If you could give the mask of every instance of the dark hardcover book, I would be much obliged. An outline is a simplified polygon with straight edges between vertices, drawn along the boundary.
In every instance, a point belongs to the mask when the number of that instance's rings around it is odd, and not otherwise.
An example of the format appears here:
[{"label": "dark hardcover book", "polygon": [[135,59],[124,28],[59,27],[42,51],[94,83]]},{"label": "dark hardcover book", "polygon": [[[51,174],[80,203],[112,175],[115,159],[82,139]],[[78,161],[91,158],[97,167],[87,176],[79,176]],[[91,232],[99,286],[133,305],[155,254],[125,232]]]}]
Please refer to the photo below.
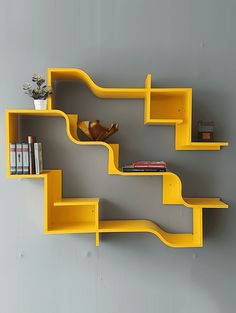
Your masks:
[{"label": "dark hardcover book", "polygon": [[23,174],[23,152],[22,145],[21,143],[17,143],[16,146],[16,173],[19,174]]},{"label": "dark hardcover book", "polygon": [[166,168],[136,168],[132,166],[125,166],[122,168],[123,172],[166,172]]},{"label": "dark hardcover book", "polygon": [[35,174],[35,165],[34,148],[34,144],[36,140],[37,139],[33,136],[28,136],[29,155],[29,174]]},{"label": "dark hardcover book", "polygon": [[10,145],[10,174],[12,175],[16,174],[16,144],[12,143]]}]

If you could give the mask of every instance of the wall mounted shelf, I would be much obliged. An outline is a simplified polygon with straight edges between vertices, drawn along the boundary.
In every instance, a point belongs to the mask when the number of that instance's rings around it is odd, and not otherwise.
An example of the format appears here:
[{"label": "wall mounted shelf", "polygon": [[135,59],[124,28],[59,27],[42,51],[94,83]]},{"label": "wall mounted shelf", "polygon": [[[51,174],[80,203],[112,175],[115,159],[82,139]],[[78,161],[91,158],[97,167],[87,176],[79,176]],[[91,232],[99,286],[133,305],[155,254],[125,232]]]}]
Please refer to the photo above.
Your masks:
[{"label": "wall mounted shelf", "polygon": [[[7,154],[7,176],[13,178],[44,178],[44,229],[46,234],[85,233],[95,233],[96,243],[98,247],[101,233],[142,232],[149,232],[158,237],[162,242],[171,247],[201,247],[203,243],[202,212],[203,208],[225,208],[229,206],[217,198],[183,198],[182,193],[182,184],[178,176],[171,172],[146,172],[124,173],[119,168],[119,145],[92,141],[80,141],[77,134],[78,114],[68,114],[56,109],[53,99],[49,99],[49,109],[44,111],[26,110],[6,110]],[[79,145],[97,145],[104,146],[108,151],[108,171],[109,175],[132,176],[161,176],[163,181],[163,204],[183,205],[193,210],[193,233],[169,233],[163,230],[153,222],[148,220],[99,220],[99,198],[62,198],[62,170],[47,170],[39,175],[10,175],[10,158],[9,143],[18,141],[19,134],[18,129],[19,119],[21,115],[57,117],[65,119],[67,135],[72,142]],[[151,88],[151,75],[147,76],[144,88],[104,88],[97,86],[87,74],[79,69],[48,69],[48,81],[51,86],[55,80],[80,80],[87,84],[95,95],[102,98],[139,98],[144,99],[144,124],[163,125],[176,124],[176,150],[219,150],[221,146],[227,146],[227,142],[209,143],[196,143],[191,141],[192,97],[191,89],[181,88],[165,89]]]}]

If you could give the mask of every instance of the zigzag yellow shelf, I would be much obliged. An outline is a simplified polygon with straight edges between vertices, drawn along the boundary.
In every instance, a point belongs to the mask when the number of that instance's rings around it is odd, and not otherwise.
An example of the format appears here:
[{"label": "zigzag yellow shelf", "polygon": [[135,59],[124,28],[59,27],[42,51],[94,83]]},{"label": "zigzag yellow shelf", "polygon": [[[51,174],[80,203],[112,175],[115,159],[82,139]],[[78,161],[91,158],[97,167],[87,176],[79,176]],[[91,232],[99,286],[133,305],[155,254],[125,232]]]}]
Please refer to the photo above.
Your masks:
[{"label": "zigzag yellow shelf", "polygon": [[[10,110],[6,111],[7,131],[7,176],[13,178],[44,178],[44,195],[45,193],[44,215],[45,219],[44,226],[45,233],[52,234],[75,233],[96,233],[96,245],[99,245],[99,234],[111,232],[148,232],[154,234],[167,245],[173,247],[201,247],[203,242],[202,221],[202,208],[227,208],[227,205],[217,198],[182,198],[182,185],[179,177],[175,174],[170,172],[160,173],[124,173],[120,171],[118,167],[119,161],[119,145],[115,144],[111,145],[104,142],[85,142],[79,141],[76,131],[77,127],[77,115],[68,115],[61,111],[57,110],[44,111],[26,110]],[[99,198],[62,198],[62,170],[48,170],[39,175],[10,175],[9,156],[9,143],[18,141],[18,118],[20,115],[43,116],[55,116],[64,118],[66,122],[66,128],[67,134],[71,141],[77,144],[84,145],[104,145],[108,150],[108,174],[131,176],[163,176],[163,204],[180,204],[193,209],[193,233],[189,234],[179,234],[169,233],[163,230],[154,223],[147,220],[99,220]]]},{"label": "zigzag yellow shelf", "polygon": [[[72,68],[48,68],[48,82],[51,87],[56,80],[79,80],[88,86],[93,93],[98,97],[103,98],[131,98],[144,99],[144,124],[149,125],[175,125],[175,146],[176,150],[219,150],[223,146],[228,146],[228,142],[192,142],[192,88],[151,88],[151,74],[147,75],[144,88],[107,88],[101,87],[95,84],[88,74],[80,69]],[[49,110],[56,109],[53,98],[49,98]]]},{"label": "zigzag yellow shelf", "polygon": [[[44,178],[44,227],[45,233],[52,234],[79,233],[94,233],[96,238],[96,245],[98,246],[100,233],[146,232],[151,233],[158,237],[162,242],[171,247],[199,247],[203,246],[202,212],[203,208],[227,208],[228,206],[218,198],[182,198],[182,185],[178,176],[172,172],[150,173],[145,172],[125,173],[119,170],[119,145],[102,142],[80,141],[77,135],[78,116],[74,114],[67,114],[55,108],[52,98],[49,102],[49,109],[44,111],[26,110],[6,110],[7,154],[7,176],[13,178]],[[183,205],[193,210],[193,233],[167,233],[150,220],[99,220],[99,198],[62,198],[62,170],[47,170],[39,175],[10,175],[10,158],[9,143],[18,141],[18,124],[20,115],[57,117],[64,118],[66,122],[66,131],[70,140],[76,144],[83,145],[100,145],[106,147],[108,151],[108,173],[112,175],[131,176],[163,176],[163,204]],[[176,124],[176,149],[207,150],[217,150],[228,143],[191,143],[191,89],[161,89],[151,88],[151,75],[147,76],[145,88],[103,88],[96,85],[86,73],[78,69],[49,69],[49,83],[53,84],[53,80],[79,79],[86,83],[94,94],[103,98],[144,98],[145,104],[144,123],[149,124]]]}]

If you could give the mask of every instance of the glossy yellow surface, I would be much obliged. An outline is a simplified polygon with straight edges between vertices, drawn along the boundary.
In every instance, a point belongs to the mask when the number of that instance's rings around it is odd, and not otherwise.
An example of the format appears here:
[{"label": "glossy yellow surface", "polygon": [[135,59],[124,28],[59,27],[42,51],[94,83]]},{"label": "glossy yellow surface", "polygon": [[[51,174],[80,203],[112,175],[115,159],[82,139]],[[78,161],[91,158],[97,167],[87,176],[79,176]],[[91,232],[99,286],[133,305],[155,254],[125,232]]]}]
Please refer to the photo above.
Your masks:
[{"label": "glossy yellow surface", "polygon": [[[202,208],[227,208],[227,205],[217,198],[182,198],[182,185],[178,176],[172,172],[152,173],[143,172],[141,173],[124,173],[119,170],[119,145],[102,142],[80,141],[77,135],[77,115],[67,114],[58,110],[52,109],[47,111],[24,110],[8,110],[6,113],[7,171],[8,177],[15,178],[44,178],[44,218],[44,227],[45,233],[52,234],[79,233],[94,233],[97,247],[99,244],[99,233],[106,233],[131,232],[147,232],[155,235],[165,244],[172,247],[201,247],[203,243],[202,218]],[[20,115],[41,116],[48,116],[64,118],[66,122],[66,131],[70,140],[76,144],[83,145],[101,145],[107,148],[108,152],[108,173],[113,175],[130,176],[162,176],[163,180],[163,204],[181,204],[193,210],[193,232],[188,234],[184,234],[168,233],[151,221],[145,220],[100,220],[99,215],[99,198],[62,198],[62,170],[45,170],[41,175],[10,175],[9,156],[9,143],[18,141],[18,123]]]},{"label": "glossy yellow surface", "polygon": [[[79,80],[88,86],[93,94],[101,98],[135,98],[144,99],[144,124],[149,125],[175,125],[175,146],[176,150],[220,150],[221,146],[227,146],[228,142],[192,142],[192,88],[151,88],[151,74],[147,75],[144,88],[107,88],[101,87],[94,83],[88,74],[80,69],[74,68],[48,68],[48,82],[49,86],[53,86],[54,81],[59,80]],[[53,97],[49,99],[49,110],[56,109],[56,104],[54,104]]]},{"label": "glossy yellow surface", "polygon": [[[7,110],[6,116],[7,170],[7,175],[12,178],[44,178],[44,213],[45,219],[44,223],[45,233],[55,234],[74,233],[94,233],[97,247],[99,243],[99,233],[135,232],[147,232],[152,233],[168,246],[175,247],[199,247],[203,245],[202,208],[227,208],[227,205],[217,198],[183,198],[181,181],[177,175],[171,172],[155,172],[151,173],[143,172],[123,173],[119,168],[119,145],[96,141],[80,141],[77,135],[78,116],[74,114],[68,114],[56,109],[53,98],[49,98],[49,109],[44,111],[26,110]],[[163,204],[183,205],[193,210],[193,233],[185,234],[168,233],[151,221],[147,220],[99,220],[99,198],[62,198],[62,170],[47,170],[39,175],[10,175],[10,165],[9,142],[18,142],[18,120],[21,115],[58,117],[66,120],[66,131],[70,140],[76,144],[83,145],[103,145],[108,151],[108,173],[112,175],[129,176],[163,176]],[[104,88],[96,85],[86,73],[79,69],[63,68],[48,69],[48,82],[51,86],[55,80],[79,80],[85,83],[96,96],[103,98],[137,98],[144,99],[144,123],[152,125],[176,125],[176,150],[219,150],[221,146],[225,146],[229,144],[225,142],[204,143],[192,142],[191,138],[192,118],[192,90],[188,88],[151,88],[151,74],[147,75],[144,88]]]}]

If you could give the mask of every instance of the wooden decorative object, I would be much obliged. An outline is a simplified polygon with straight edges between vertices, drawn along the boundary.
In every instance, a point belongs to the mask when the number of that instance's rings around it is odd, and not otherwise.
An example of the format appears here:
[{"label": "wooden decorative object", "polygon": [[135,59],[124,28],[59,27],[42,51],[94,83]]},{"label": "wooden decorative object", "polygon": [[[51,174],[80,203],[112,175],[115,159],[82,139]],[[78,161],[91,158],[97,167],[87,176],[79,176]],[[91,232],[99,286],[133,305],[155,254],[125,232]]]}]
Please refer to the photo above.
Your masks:
[{"label": "wooden decorative object", "polygon": [[118,123],[109,124],[111,125],[108,127],[103,126],[98,119],[95,121],[82,121],[78,123],[78,127],[90,140],[97,141],[104,141],[107,139],[116,132],[117,132],[119,127]]}]

